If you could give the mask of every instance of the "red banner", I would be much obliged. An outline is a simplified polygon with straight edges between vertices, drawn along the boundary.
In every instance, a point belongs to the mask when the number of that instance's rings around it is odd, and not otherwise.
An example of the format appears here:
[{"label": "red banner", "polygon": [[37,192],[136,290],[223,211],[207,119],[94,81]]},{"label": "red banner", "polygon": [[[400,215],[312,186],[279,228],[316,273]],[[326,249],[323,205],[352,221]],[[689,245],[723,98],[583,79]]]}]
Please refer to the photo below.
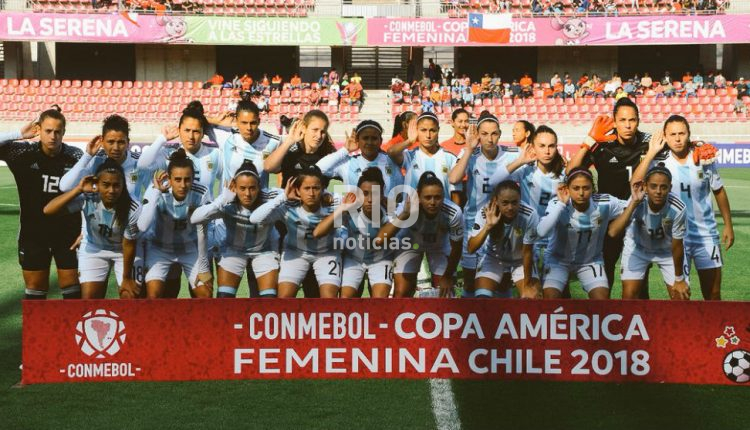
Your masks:
[{"label": "red banner", "polygon": [[620,382],[631,381],[703,384],[744,384],[750,376],[750,303],[728,302],[604,301],[543,301],[451,299],[339,300],[233,300],[75,301],[26,301],[23,305],[23,383],[115,381],[322,378],[443,378],[555,380]]}]

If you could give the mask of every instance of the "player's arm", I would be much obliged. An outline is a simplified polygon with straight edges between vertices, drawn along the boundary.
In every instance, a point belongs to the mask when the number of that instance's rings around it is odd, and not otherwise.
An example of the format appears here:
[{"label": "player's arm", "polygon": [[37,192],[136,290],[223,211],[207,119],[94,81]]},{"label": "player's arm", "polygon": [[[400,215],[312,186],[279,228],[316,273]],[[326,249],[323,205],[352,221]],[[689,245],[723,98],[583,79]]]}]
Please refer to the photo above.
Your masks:
[{"label": "player's arm", "polygon": [[96,183],[96,178],[93,176],[86,176],[80,180],[78,185],[72,189],[56,197],[46,204],[42,211],[46,215],[53,215],[61,213],[72,213],[73,203],[82,193],[87,192],[87,193],[94,192],[94,186]]},{"label": "player's arm", "polygon": [[460,156],[449,174],[449,182],[452,184],[457,184],[462,183],[474,152],[479,142],[476,125],[471,125],[467,134],[467,147],[461,150]]},{"label": "player's arm", "polygon": [[523,282],[517,284],[518,293],[520,298],[525,299],[532,299],[541,298],[541,289],[539,284],[539,280],[533,277],[533,264],[534,266],[533,249],[534,245],[530,244],[524,243],[522,249],[522,260],[524,276]]},{"label": "player's arm", "polygon": [[724,227],[722,231],[722,241],[725,245],[725,249],[727,250],[734,244],[734,234],[729,199],[724,186],[713,191],[715,199],[724,223]]},{"label": "player's arm", "polygon": [[595,149],[599,142],[611,142],[617,139],[615,134],[610,132],[614,129],[614,120],[608,116],[600,115],[595,120],[593,125],[581,146],[579,150],[568,163],[566,173],[570,172],[574,168],[591,164],[588,160],[589,156]]},{"label": "player's arm", "polygon": [[20,130],[16,130],[5,132],[0,132],[0,147],[10,142],[22,139],[31,139],[39,135],[39,127],[38,123],[34,122],[30,122],[23,126]]},{"label": "player's arm", "polygon": [[402,166],[404,161],[404,151],[410,147],[417,139],[417,128],[416,121],[411,121],[407,132],[408,138],[404,141],[398,144],[391,146],[388,150],[388,155],[398,166]]},{"label": "player's arm", "polygon": [[124,237],[122,242],[123,254],[123,267],[122,282],[119,293],[121,298],[137,298],[140,293],[140,289],[133,276],[134,260],[135,260],[137,243],[135,239],[128,239]]},{"label": "player's arm", "polygon": [[611,221],[608,227],[607,234],[611,237],[618,237],[628,226],[632,220],[634,212],[644,199],[645,195],[644,186],[642,182],[631,184],[631,197],[627,205],[622,212],[615,219]]},{"label": "player's arm", "polygon": [[282,205],[291,200],[299,200],[299,196],[297,190],[294,186],[297,178],[291,178],[287,183],[284,192],[280,192],[277,196],[255,209],[249,218],[249,222],[256,224],[269,224],[281,219],[279,210]]},{"label": "player's arm", "polygon": [[167,174],[164,171],[160,176],[154,178],[154,186],[148,189],[144,196],[144,203],[141,210],[141,215],[138,219],[137,226],[140,231],[147,231],[154,222],[156,218],[158,209],[159,201],[163,192],[167,191],[168,187],[164,183]]},{"label": "player's arm", "polygon": [[165,168],[161,164],[165,162],[165,159],[163,151],[164,145],[170,140],[177,138],[179,135],[179,131],[177,127],[173,126],[165,126],[159,136],[157,136],[152,144],[144,147],[137,163],[137,168],[143,170],[149,169],[154,170],[154,165],[160,163],[160,165],[155,169],[161,169]]},{"label": "player's arm", "polygon": [[324,218],[315,228],[313,232],[313,238],[318,239],[326,236],[334,230],[336,219],[342,219],[343,215],[357,205],[356,196],[354,193],[347,193],[341,204],[336,207],[332,213]]},{"label": "player's arm", "polygon": [[630,181],[632,185],[643,181],[652,163],[657,155],[664,149],[666,142],[662,131],[659,130],[651,136],[648,149],[645,155],[633,172]]},{"label": "player's arm", "polygon": [[501,218],[499,214],[499,208],[493,199],[487,206],[477,214],[474,225],[467,243],[467,253],[475,253],[484,244],[492,229],[499,223],[501,223]]},{"label": "player's arm", "polygon": [[349,159],[350,153],[357,151],[359,148],[356,139],[356,131],[353,129],[350,134],[345,132],[346,141],[343,147],[332,153],[327,155],[317,162],[316,165],[325,176],[331,177],[336,174],[336,168]]},{"label": "player's arm", "polygon": [[536,154],[533,145],[527,145],[523,152],[515,159],[512,162],[498,168],[489,179],[489,184],[492,188],[504,181],[509,179],[517,181],[519,180],[517,170],[535,160],[536,160]]},{"label": "player's arm", "polygon": [[222,208],[227,205],[233,202],[237,194],[226,188],[223,188],[220,196],[212,202],[198,207],[192,214],[189,221],[193,224],[201,224],[222,217]]},{"label": "player's arm", "polygon": [[294,121],[294,123],[289,133],[281,144],[275,149],[271,153],[264,161],[263,169],[270,173],[277,173],[281,172],[282,163],[290,148],[297,142],[302,140],[304,135],[305,130],[301,120]]},{"label": "player's arm", "polygon": [[543,238],[550,234],[557,223],[570,198],[569,192],[567,188],[563,183],[558,188],[558,197],[551,200],[547,208],[545,215],[541,218],[537,227],[537,233],[538,237]]},{"label": "player's arm", "polygon": [[61,179],[59,185],[59,189],[62,191],[68,191],[73,189],[80,181],[86,175],[93,173],[90,164],[96,154],[102,147],[102,136],[96,136],[87,143],[86,149],[81,157],[76,163]]},{"label": "player's arm", "polygon": [[685,280],[685,275],[683,271],[684,257],[684,248],[683,239],[673,238],[672,241],[672,250],[675,278],[671,293],[673,299],[685,300],[689,300],[690,296],[690,290],[689,286]]},{"label": "player's arm", "polygon": [[450,252],[447,260],[446,271],[440,279],[439,285],[440,289],[440,297],[452,297],[455,283],[454,274],[462,255],[463,249],[463,238],[464,234],[463,227],[464,224],[463,215],[460,209],[456,208],[457,210],[450,222],[449,230]]}]

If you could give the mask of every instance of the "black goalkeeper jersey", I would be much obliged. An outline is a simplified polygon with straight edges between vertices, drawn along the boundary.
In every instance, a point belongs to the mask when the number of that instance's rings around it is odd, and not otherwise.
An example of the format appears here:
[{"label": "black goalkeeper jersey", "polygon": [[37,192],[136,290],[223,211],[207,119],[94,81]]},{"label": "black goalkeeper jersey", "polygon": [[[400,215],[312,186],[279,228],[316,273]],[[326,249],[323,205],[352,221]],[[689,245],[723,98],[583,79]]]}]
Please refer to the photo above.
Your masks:
[{"label": "black goalkeeper jersey", "polygon": [[63,193],[59,189],[59,182],[62,177],[78,160],[82,155],[82,151],[77,148],[63,144],[60,152],[54,157],[49,157],[42,151],[40,142],[8,142],[0,147],[0,159],[6,162],[14,176],[18,190],[20,203],[21,237],[38,237],[46,239],[52,239],[47,235],[74,237],[80,233],[81,221],[80,213],[67,214],[56,216],[45,216],[42,210],[49,201]]},{"label": "black goalkeeper jersey", "polygon": [[621,144],[617,141],[598,143],[593,151],[589,152],[584,159],[582,166],[589,167],[593,164],[596,169],[598,178],[598,192],[609,194],[620,199],[627,200],[630,196],[630,180],[634,171],[647,151],[651,135],[641,131],[637,131],[633,144],[625,145]]}]

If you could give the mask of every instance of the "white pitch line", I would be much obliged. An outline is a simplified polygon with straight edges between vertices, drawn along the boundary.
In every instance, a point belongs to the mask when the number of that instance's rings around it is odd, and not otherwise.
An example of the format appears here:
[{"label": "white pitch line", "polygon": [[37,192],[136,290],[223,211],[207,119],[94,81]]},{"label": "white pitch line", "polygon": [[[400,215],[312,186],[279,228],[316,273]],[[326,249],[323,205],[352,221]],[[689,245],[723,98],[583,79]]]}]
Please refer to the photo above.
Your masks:
[{"label": "white pitch line", "polygon": [[436,424],[438,430],[460,430],[461,426],[450,379],[430,379],[430,392],[432,400],[432,407],[435,418]]},{"label": "white pitch line", "polygon": [[14,204],[0,203],[0,206],[16,207],[20,206],[18,204]]}]

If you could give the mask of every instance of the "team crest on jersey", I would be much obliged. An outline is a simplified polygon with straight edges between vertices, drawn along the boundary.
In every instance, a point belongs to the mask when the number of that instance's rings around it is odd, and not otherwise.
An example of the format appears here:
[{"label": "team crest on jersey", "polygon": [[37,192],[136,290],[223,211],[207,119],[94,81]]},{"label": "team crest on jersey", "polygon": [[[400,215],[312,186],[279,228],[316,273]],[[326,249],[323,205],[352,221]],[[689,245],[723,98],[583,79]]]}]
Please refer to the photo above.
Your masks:
[{"label": "team crest on jersey", "polygon": [[697,176],[699,180],[703,180],[704,178],[704,172],[702,170],[698,170],[700,171],[697,171]]},{"label": "team crest on jersey", "polygon": [[512,230],[514,230],[514,232],[517,236],[521,236],[523,231],[522,230],[520,227],[516,227]]},{"label": "team crest on jersey", "polygon": [[213,170],[214,166],[214,164],[211,160],[207,161],[207,169],[209,170]]},{"label": "team crest on jersey", "polygon": [[138,175],[137,171],[132,171],[131,173],[130,171],[130,176],[131,182],[135,183],[136,182],[138,181]]},{"label": "team crest on jersey", "polygon": [[670,217],[664,217],[663,220],[663,224],[664,226],[668,226],[672,225],[673,221]]},{"label": "team crest on jersey", "polygon": [[390,166],[386,166],[385,169],[387,175],[392,175],[392,170]]},{"label": "team crest on jersey", "polygon": [[270,156],[270,152],[268,151],[263,151],[262,154],[264,160]]},{"label": "team crest on jersey", "polygon": [[443,173],[446,174],[448,173],[448,167],[444,165],[442,168]]}]

